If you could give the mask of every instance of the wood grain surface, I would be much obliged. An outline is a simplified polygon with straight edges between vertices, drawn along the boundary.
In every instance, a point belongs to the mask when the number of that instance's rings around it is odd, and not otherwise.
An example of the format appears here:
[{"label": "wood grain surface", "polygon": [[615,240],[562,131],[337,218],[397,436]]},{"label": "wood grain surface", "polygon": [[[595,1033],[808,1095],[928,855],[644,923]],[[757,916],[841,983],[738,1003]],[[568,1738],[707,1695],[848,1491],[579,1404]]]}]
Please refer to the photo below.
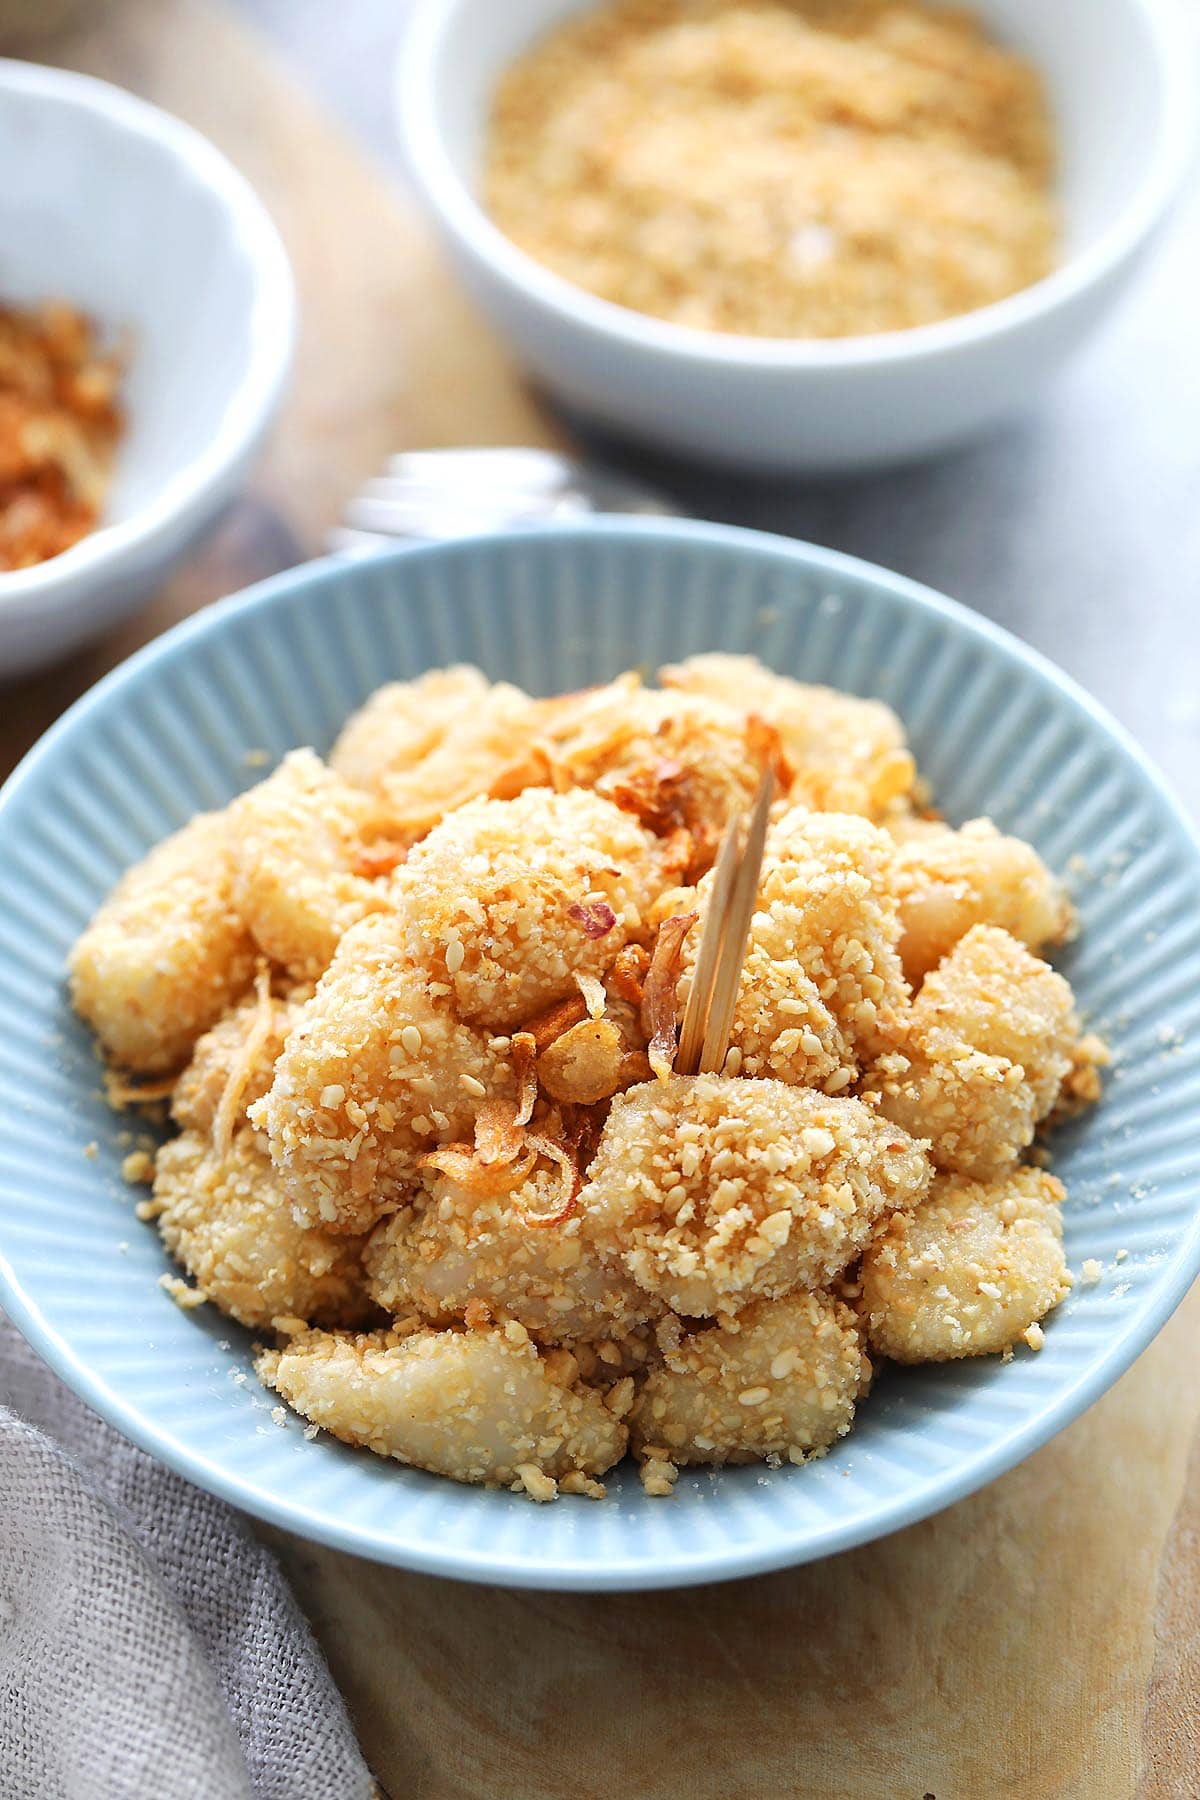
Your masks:
[{"label": "wood grain surface", "polygon": [[[1200,1294],[1194,1293],[1155,1344],[1101,1404],[1021,1468],[945,1514],[878,1544],[784,1575],[685,1593],[601,1598],[516,1594],[389,1572],[270,1532],[331,1662],[376,1773],[395,1800],[785,1800],[1188,1800],[1200,1792],[1200,1383]],[[299,279],[305,327],[291,401],[251,490],[143,618],[65,665],[0,696],[0,765],[10,764],[69,701],[141,640],[223,592],[314,552],[345,498],[390,449],[416,444],[549,440],[552,428],[450,283],[402,195],[314,108],[263,40],[207,0],[125,0],[38,46],[43,57],[104,75],[170,107],[209,134],[255,182],[285,235]]]}]

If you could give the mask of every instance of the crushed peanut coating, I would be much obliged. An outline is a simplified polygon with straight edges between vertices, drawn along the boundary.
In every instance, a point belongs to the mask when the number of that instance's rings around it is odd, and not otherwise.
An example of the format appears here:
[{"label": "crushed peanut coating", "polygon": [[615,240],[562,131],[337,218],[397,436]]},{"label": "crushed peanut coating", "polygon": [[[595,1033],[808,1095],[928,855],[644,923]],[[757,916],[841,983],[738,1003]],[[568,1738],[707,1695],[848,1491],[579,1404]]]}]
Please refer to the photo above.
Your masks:
[{"label": "crushed peanut coating", "polygon": [[761,718],[777,730],[794,773],[789,799],[818,810],[855,813],[882,819],[911,793],[916,768],[897,716],[880,701],[859,698],[825,687],[806,684],[772,673],[753,657],[709,652],[661,669],[658,679],[666,689],[710,696]]},{"label": "crushed peanut coating", "polygon": [[548,779],[548,763],[535,734],[540,704],[508,683],[474,685],[471,671],[460,669],[381,689],[347,725],[332,754],[332,767],[348,779],[371,790],[381,801],[394,828],[417,839],[455,809],[476,798],[509,798]]},{"label": "crushed peanut coating", "polygon": [[588,1213],[580,1210],[550,1231],[527,1222],[552,1210],[551,1179],[536,1172],[511,1190],[488,1193],[471,1190],[446,1175],[436,1176],[406,1207],[381,1223],[369,1239],[364,1257],[371,1294],[385,1310],[398,1317],[415,1311],[425,1319],[444,1324],[469,1316],[473,1324],[483,1317],[514,1320],[547,1344],[622,1337],[661,1310],[617,1264],[603,1261],[590,1234]]},{"label": "crushed peanut coating", "polygon": [[391,890],[402,921],[402,942],[410,959],[450,991],[461,1018],[484,1021],[492,1031],[505,1031],[575,991],[577,973],[603,976],[626,941],[644,933],[644,917],[658,882],[659,861],[653,839],[633,818],[602,797],[582,789],[560,794],[532,788],[513,800],[468,802],[428,834],[396,876]]},{"label": "crushed peanut coating", "polygon": [[[229,809],[229,831],[233,863],[232,900],[263,952],[298,980],[315,980],[329,964],[340,936],[351,923],[389,905],[384,887],[374,878],[383,832],[378,806],[365,794],[342,781],[309,749],[292,752],[267,779],[240,796]],[[388,872],[389,860],[385,852],[382,872]]]},{"label": "crushed peanut coating", "polygon": [[574,1473],[601,1475],[624,1455],[628,1434],[594,1389],[580,1383],[574,1359],[565,1351],[541,1355],[530,1341],[514,1342],[498,1329],[465,1332],[420,1330],[404,1337],[389,1332],[349,1338],[316,1332],[297,1337],[282,1350],[264,1352],[257,1363],[260,1376],[306,1418],[346,1442],[462,1482],[494,1486],[522,1482],[525,1467],[554,1481]]},{"label": "crushed peanut coating", "polygon": [[598,1247],[621,1264],[644,1290],[683,1315],[708,1316],[735,1308],[751,1297],[782,1295],[799,1286],[825,1285],[859,1255],[882,1212],[911,1205],[925,1192],[931,1171],[922,1146],[853,1099],[836,1099],[774,1081],[710,1076],[678,1077],[632,1088],[613,1102],[580,1203]]},{"label": "crushed peanut coating", "polygon": [[124,875],[75,945],[69,961],[73,1004],[93,1029],[108,1057],[140,1075],[168,1071],[185,1061],[196,1039],[249,987],[256,957],[252,937],[232,904],[230,853],[226,817],[221,814],[201,814],[158,846]]},{"label": "crushed peanut coating", "polygon": [[664,1451],[672,1463],[742,1463],[769,1458],[798,1463],[825,1450],[851,1427],[857,1400],[868,1391],[872,1371],[857,1320],[849,1306],[825,1293],[799,1292],[784,1298],[756,1301],[741,1310],[735,1324],[691,1332],[647,1374],[629,1417],[631,1446],[642,1457]]},{"label": "crushed peanut coating", "polygon": [[1000,1352],[1014,1345],[1068,1294],[1070,1281],[1062,1245],[1061,1203],[1066,1191],[1053,1176],[1033,1168],[1017,1168],[987,1183],[940,1175],[926,1200],[909,1213],[894,1215],[880,1230],[863,1258],[861,1312],[873,1349],[903,1363],[941,1361]]},{"label": "crushed peanut coating", "polygon": [[613,303],[693,328],[784,338],[825,338],[901,330],[971,311],[1030,285],[1053,267],[1058,233],[1051,179],[1051,132],[1045,94],[1036,68],[988,39],[982,24],[966,9],[892,0],[611,0],[572,12],[520,56],[497,85],[484,168],[484,199],[499,229],[555,274]]},{"label": "crushed peanut coating", "polygon": [[[893,1042],[909,997],[898,957],[899,915],[891,888],[894,848],[888,835],[861,817],[812,812],[802,807],[789,810],[770,832],[736,1005],[731,1043],[740,1054],[742,1074],[768,1076],[834,1093],[850,1088],[865,1063]],[[685,944],[681,1003],[686,1005],[700,935],[697,931]],[[707,876],[697,891],[702,914],[713,881]]]},{"label": "crushed peanut coating", "polygon": [[911,1009],[901,1057],[883,1057],[870,1083],[884,1115],[909,1132],[918,1129],[931,1140],[931,1154],[937,1166],[980,1179],[1002,1172],[1031,1144],[1038,1123],[1051,1111],[1070,1068],[1079,1031],[1070,985],[1007,932],[991,926],[975,926],[926,979]]},{"label": "crushed peanut coating", "polygon": [[370,1317],[371,1305],[363,1290],[358,1243],[297,1224],[267,1155],[250,1130],[240,1129],[222,1157],[200,1133],[189,1129],[160,1148],[156,1160],[152,1204],[165,1245],[219,1309],[251,1328],[269,1327],[277,1317],[296,1318],[320,1324],[354,1326]]},{"label": "crushed peanut coating", "polygon": [[434,994],[425,975],[409,963],[397,946],[393,915],[367,917],[343,936],[332,963],[285,1041],[268,1094],[252,1110],[253,1123],[268,1134],[272,1159],[300,1217],[346,1232],[368,1231],[383,1212],[396,1205],[417,1178],[421,1156],[436,1145],[468,1137],[481,1097],[511,1091],[509,1062],[482,1034],[458,1020],[445,995]]},{"label": "crushed peanut coating", "polygon": [[915,985],[946,956],[974,924],[1002,926],[1034,952],[1063,940],[1072,925],[1072,910],[1062,887],[1029,844],[998,832],[989,819],[975,819],[957,830],[933,821],[901,820],[892,827],[897,839],[892,886],[899,902],[902,930],[900,951],[906,977]]},{"label": "crushed peanut coating", "polygon": [[[1069,985],[1033,952],[1072,929],[1062,889],[1031,848],[978,820],[957,831],[914,812],[912,760],[888,708],[775,676],[748,657],[712,655],[664,671],[660,691],[627,674],[604,687],[541,701],[459,667],[381,689],[347,724],[328,764],[301,749],[219,815],[201,815],[126,875],[80,939],[70,960],[74,999],[111,1059],[105,1086],[113,1106],[169,1099],[178,1137],[124,1158],[126,1177],[154,1185],[139,1207],[195,1285],[164,1275],[163,1286],[184,1308],[210,1303],[276,1343],[260,1359],[261,1376],[305,1417],[347,1441],[462,1481],[504,1484],[537,1500],[604,1494],[597,1479],[633,1442],[646,1494],[670,1496],[686,1463],[804,1461],[847,1430],[872,1373],[865,1346],[899,1361],[946,1359],[1042,1343],[1042,1319],[1066,1290],[1057,1181],[1042,1172],[1033,1134],[1098,1099],[1106,1047],[1080,1030]],[[720,1074],[686,1075],[678,1040],[716,893],[712,859],[733,813],[746,818],[769,768],[776,793],[739,979],[700,1011],[730,1027]]]}]

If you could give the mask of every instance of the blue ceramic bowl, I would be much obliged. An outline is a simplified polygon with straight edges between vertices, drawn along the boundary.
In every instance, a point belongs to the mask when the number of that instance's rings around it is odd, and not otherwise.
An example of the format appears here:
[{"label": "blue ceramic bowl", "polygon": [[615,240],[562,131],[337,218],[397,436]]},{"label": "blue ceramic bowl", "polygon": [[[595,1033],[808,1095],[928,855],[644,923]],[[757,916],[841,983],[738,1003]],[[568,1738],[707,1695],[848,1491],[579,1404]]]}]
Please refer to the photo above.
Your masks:
[{"label": "blue ceramic bowl", "polygon": [[[126,1435],[207,1489],[276,1524],[365,1556],[450,1576],[551,1588],[612,1589],[688,1583],[762,1571],[834,1552],[912,1522],[967,1494],[1041,1445],[1105,1391],[1161,1327],[1200,1267],[1200,846],[1140,752],[1096,705],[1036,654],[951,602],[881,570],[803,545],[718,527],[615,519],[405,550],[373,562],[317,564],[267,582],[172,631],[108,677],[44,738],[0,795],[0,1301],[57,1373]],[[952,819],[984,813],[1032,840],[1075,890],[1083,931],[1062,961],[1091,1023],[1111,1040],[1117,1060],[1102,1106],[1060,1137],[1056,1167],[1067,1184],[1066,1242],[1073,1267],[1096,1257],[1105,1273],[1053,1313],[1042,1353],[884,1374],[850,1436],[825,1459],[801,1468],[684,1472],[673,1499],[648,1501],[628,1470],[611,1480],[607,1500],[538,1507],[507,1493],[467,1489],[303,1433],[294,1417],[279,1426],[250,1366],[250,1336],[210,1310],[182,1313],[157,1284],[169,1262],[120,1175],[119,1124],[102,1105],[94,1050],[67,1003],[62,970],[69,945],[123,868],[198,809],[221,805],[253,779],[246,752],[329,745],[342,718],[382,681],[460,659],[545,693],[711,648],[754,651],[776,669],[885,699],[904,717],[919,761]]]}]

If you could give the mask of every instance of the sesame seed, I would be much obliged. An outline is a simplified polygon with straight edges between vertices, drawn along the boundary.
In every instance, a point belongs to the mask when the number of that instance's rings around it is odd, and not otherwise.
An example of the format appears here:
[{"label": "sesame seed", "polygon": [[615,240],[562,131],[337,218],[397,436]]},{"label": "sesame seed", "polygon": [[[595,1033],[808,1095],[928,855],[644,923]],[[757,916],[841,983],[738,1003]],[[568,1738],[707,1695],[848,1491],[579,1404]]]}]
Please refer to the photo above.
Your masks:
[{"label": "sesame seed", "polygon": [[411,1056],[419,1055],[423,1045],[421,1030],[415,1025],[409,1024],[402,1029],[401,1036],[401,1043],[405,1051]]},{"label": "sesame seed", "polygon": [[738,1396],[739,1404],[745,1407],[755,1407],[764,1403],[770,1397],[770,1390],[765,1386],[755,1386],[742,1391]]},{"label": "sesame seed", "polygon": [[460,1084],[467,1093],[477,1098],[482,1098],[486,1096],[486,1087],[478,1078],[468,1073],[461,1073],[460,1078]]},{"label": "sesame seed", "polygon": [[453,938],[447,943],[445,954],[445,962],[447,973],[453,976],[462,968],[465,956],[463,944],[459,939]]}]

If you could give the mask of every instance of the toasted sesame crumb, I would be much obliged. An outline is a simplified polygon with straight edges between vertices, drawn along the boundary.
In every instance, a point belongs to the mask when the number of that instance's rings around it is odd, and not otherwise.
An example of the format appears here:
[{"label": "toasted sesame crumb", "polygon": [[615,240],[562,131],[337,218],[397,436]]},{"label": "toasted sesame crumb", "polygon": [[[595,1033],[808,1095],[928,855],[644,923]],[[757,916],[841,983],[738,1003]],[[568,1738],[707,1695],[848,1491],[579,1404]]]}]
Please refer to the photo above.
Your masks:
[{"label": "toasted sesame crumb", "polygon": [[569,18],[515,62],[498,87],[485,174],[485,196],[495,221],[522,249],[566,279],[613,302],[690,327],[782,337],[827,337],[898,329],[965,312],[1039,280],[1053,264],[1057,232],[1051,185],[1051,130],[1040,80],[1034,67],[991,42],[972,15],[899,0],[864,0],[837,6],[806,0],[771,6],[713,5],[710,0],[613,0]]}]

